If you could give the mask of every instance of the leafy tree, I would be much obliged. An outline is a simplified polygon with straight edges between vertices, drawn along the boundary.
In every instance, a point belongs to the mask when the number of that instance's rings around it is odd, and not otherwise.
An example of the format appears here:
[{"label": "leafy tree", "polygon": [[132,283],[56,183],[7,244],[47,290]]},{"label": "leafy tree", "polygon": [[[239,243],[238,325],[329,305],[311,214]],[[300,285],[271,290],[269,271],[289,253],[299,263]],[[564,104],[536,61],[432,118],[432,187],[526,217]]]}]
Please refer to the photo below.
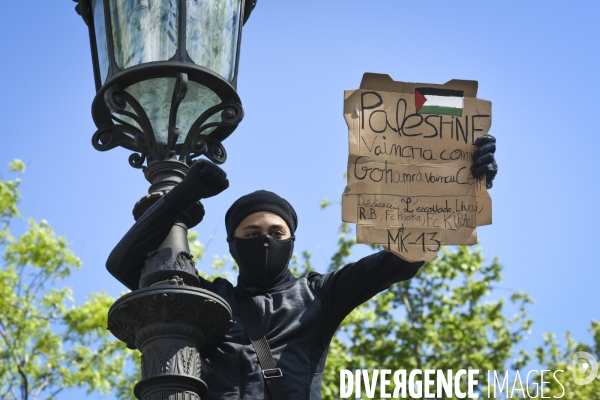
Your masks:
[{"label": "leafy tree", "polygon": [[[586,378],[591,374],[592,366],[588,364],[580,371],[577,364],[573,363],[572,357],[576,352],[583,351],[592,355],[596,360],[600,360],[600,322],[592,321],[590,330],[593,336],[594,345],[590,346],[574,340],[568,331],[564,336],[565,341],[562,346],[557,342],[555,333],[548,333],[544,335],[544,343],[534,351],[534,356],[539,366],[528,368],[517,375],[517,371],[513,371],[512,381],[501,390],[497,385],[498,392],[496,393],[500,398],[515,399],[542,398],[575,399],[600,399],[600,374],[592,381],[586,384],[578,385],[573,378],[573,374],[579,378]],[[490,390],[490,396],[495,394]],[[526,375],[532,374],[530,378]]]},{"label": "leafy tree", "polygon": [[[549,381],[549,385],[545,385],[545,389],[543,395],[547,397],[571,399],[600,399],[600,373],[591,383],[584,385],[577,385],[572,378],[574,372],[579,379],[588,376],[590,367],[582,372],[578,371],[577,366],[572,364],[571,358],[574,353],[579,351],[583,351],[591,354],[596,360],[600,362],[600,322],[592,320],[590,328],[594,341],[592,346],[574,340],[569,332],[564,335],[565,343],[562,348],[556,340],[556,335],[549,333],[544,335],[544,344],[536,349],[534,353],[538,362],[546,370],[557,371],[559,370],[564,372],[557,374],[557,378],[560,384],[554,379],[548,379],[548,373],[544,380]],[[540,382],[541,374],[537,374],[535,381]],[[535,393],[535,386],[531,391],[532,397]]]},{"label": "leafy tree", "polygon": [[[569,362],[574,351],[586,351],[600,361],[600,322],[592,321],[591,330],[595,343],[591,346],[575,342],[567,332],[566,343],[562,349],[552,333],[544,335],[544,345],[536,349],[533,355],[517,349],[534,322],[528,316],[526,307],[534,301],[523,292],[515,292],[507,299],[487,300],[485,296],[492,294],[495,285],[501,281],[502,266],[495,257],[490,264],[485,262],[479,247],[459,247],[443,249],[441,257],[430,263],[425,264],[414,279],[396,284],[356,309],[345,319],[331,345],[325,369],[322,394],[324,399],[339,399],[340,370],[377,369],[403,370],[426,369],[457,370],[467,368],[480,369],[478,380],[482,398],[487,396],[487,370],[511,371],[511,379],[515,379],[515,371],[524,369],[535,357],[542,369],[554,371],[563,370],[564,374],[558,376],[565,389],[546,373],[544,396],[568,399],[600,399],[600,374],[592,383],[582,386],[575,384],[571,377],[573,367]],[[331,259],[330,270],[338,269],[348,262],[356,242],[348,224],[341,224],[338,249]],[[531,395],[535,397],[535,382],[539,383],[541,377],[539,373],[530,383]],[[507,303],[518,312],[510,317],[505,316]],[[509,392],[507,398],[519,398],[520,392]],[[325,200],[321,205],[323,209],[331,204]],[[522,376],[523,385],[527,384]]]},{"label": "leafy tree", "polygon": [[[60,282],[81,268],[81,262],[69,248],[66,237],[56,235],[47,221],[37,222],[29,218],[27,231],[19,236],[13,236],[10,225],[22,217],[18,208],[21,199],[19,188],[21,177],[11,180],[0,180],[0,249],[3,261],[0,265],[0,400],[52,399],[63,390],[76,387],[86,388],[88,392],[113,393],[120,399],[134,399],[133,387],[140,379],[139,352],[129,350],[106,330],[108,309],[116,300],[105,293],[90,294],[82,306],[75,305],[70,287],[60,287]],[[227,256],[212,256],[210,271],[199,270],[206,279],[212,280],[219,276],[229,276],[222,270],[232,259]],[[196,232],[192,231],[189,236],[190,251],[196,260],[204,258],[205,246],[198,241]],[[304,253],[304,264],[300,265],[298,256],[293,256],[295,269],[310,269],[310,255]],[[11,172],[22,174],[26,167],[21,161],[16,160],[8,165]]]},{"label": "leafy tree", "polygon": [[[29,219],[25,232],[19,236],[14,236],[11,231],[11,223],[22,216],[17,208],[21,198],[18,190],[21,179],[0,180],[0,246],[2,253],[2,264],[0,268],[0,399],[52,399],[64,389],[76,387],[87,388],[88,392],[110,393],[115,387],[126,387],[133,377],[122,373],[126,361],[131,359],[133,353],[127,350],[123,344],[114,339],[106,329],[107,310],[114,301],[105,293],[90,294],[84,304],[77,306],[74,302],[71,289],[57,285],[81,266],[81,261],[72,253],[64,236],[57,236],[47,221],[36,221]],[[21,173],[25,170],[24,164],[16,159],[8,165],[12,172]]]},{"label": "leafy tree", "polygon": [[[422,267],[417,276],[410,280],[396,284],[356,309],[343,322],[331,346],[326,367],[323,394],[324,398],[333,399],[339,396],[339,369],[379,369],[384,368],[393,370],[434,369],[453,369],[474,368],[480,370],[479,384],[484,387],[485,382],[485,371],[504,368],[515,348],[533,324],[527,316],[526,307],[532,300],[524,293],[514,293],[509,301],[519,309],[518,314],[510,318],[504,315],[505,300],[486,301],[485,297],[501,279],[501,266],[496,258],[490,263],[485,263],[480,249],[460,246],[452,250],[444,249],[440,258]],[[356,241],[348,236],[351,232],[348,224],[341,224],[338,250],[333,256],[329,270],[334,270],[346,264]],[[523,353],[518,363],[522,365],[528,359]]]},{"label": "leafy tree", "polygon": [[[534,357],[544,369],[565,371],[561,387],[553,379],[543,395],[560,397],[564,389],[566,399],[600,399],[600,378],[587,386],[577,386],[571,379],[570,355],[575,351],[587,351],[600,360],[600,323],[593,321],[591,329],[596,344],[589,346],[575,342],[568,333],[562,349],[552,334],[546,335],[544,344],[531,355],[515,350],[532,325],[525,308],[533,301],[524,293],[513,293],[509,299],[490,300],[486,297],[500,280],[502,268],[497,259],[485,263],[480,248],[457,247],[444,250],[440,258],[424,266],[416,277],[409,281],[399,283],[359,307],[345,319],[331,345],[325,372],[323,399],[336,399],[339,395],[339,370],[344,369],[443,369],[478,368],[482,374],[478,377],[481,389],[486,388],[486,370],[522,369]],[[66,238],[56,235],[46,221],[29,220],[27,230],[21,236],[13,236],[10,223],[21,217],[18,208],[20,178],[0,181],[0,246],[3,261],[0,266],[0,399],[51,399],[66,388],[81,387],[107,394],[114,391],[119,399],[133,399],[132,388],[139,379],[139,352],[128,350],[106,331],[107,310],[115,300],[104,293],[91,294],[82,306],[75,305],[70,288],[59,286],[60,282],[81,266],[81,261],[69,250]],[[348,262],[356,244],[349,225],[341,224],[337,251],[331,257],[330,270],[338,269]],[[231,257],[213,256],[210,271],[199,271],[208,280],[227,275],[223,268],[231,263]],[[291,269],[298,275],[314,269],[309,252],[292,256]],[[196,260],[202,259],[205,252],[196,232],[190,232],[190,249]],[[11,171],[21,173],[26,169],[20,161],[10,163]],[[507,303],[518,312],[510,317],[506,316]],[[331,204],[324,200],[323,207]]]}]

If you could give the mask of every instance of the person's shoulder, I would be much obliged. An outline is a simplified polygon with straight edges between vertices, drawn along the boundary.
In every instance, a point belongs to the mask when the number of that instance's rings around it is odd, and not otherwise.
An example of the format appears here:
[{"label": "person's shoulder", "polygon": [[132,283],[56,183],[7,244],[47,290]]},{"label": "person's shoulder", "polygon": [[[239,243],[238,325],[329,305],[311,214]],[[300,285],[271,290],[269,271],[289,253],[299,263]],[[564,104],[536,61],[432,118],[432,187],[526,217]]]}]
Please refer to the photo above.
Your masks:
[{"label": "person's shoulder", "polygon": [[202,288],[216,293],[226,291],[233,290],[233,284],[229,280],[219,277],[218,277],[212,281],[209,281],[205,279],[201,278],[201,286]]},{"label": "person's shoulder", "polygon": [[309,282],[321,279],[323,276],[324,275],[315,271],[311,271],[299,278],[301,279],[305,279]]},{"label": "person's shoulder", "polygon": [[315,271],[311,271],[301,277],[300,279],[305,279],[308,287],[315,291],[320,295],[320,293],[323,287],[326,277],[330,273],[323,274]]},{"label": "person's shoulder", "polygon": [[233,284],[227,279],[221,277],[217,277],[210,283],[216,285],[221,285],[233,287]]}]

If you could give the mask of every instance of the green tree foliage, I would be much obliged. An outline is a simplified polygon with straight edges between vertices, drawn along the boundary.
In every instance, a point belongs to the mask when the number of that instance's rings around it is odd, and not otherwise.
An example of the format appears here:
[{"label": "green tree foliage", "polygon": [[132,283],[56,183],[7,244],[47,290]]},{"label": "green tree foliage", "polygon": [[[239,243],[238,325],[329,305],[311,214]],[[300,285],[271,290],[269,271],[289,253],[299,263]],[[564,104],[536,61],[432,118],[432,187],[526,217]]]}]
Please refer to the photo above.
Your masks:
[{"label": "green tree foliage", "polygon": [[[491,263],[484,263],[480,248],[460,246],[452,250],[445,249],[439,259],[425,265],[413,279],[396,284],[356,309],[345,319],[332,343],[326,367],[323,394],[325,398],[332,399],[339,395],[339,369],[379,369],[384,368],[393,370],[434,369],[450,369],[475,368],[482,372],[480,383],[484,383],[483,371],[503,368],[533,322],[527,316],[525,307],[532,300],[523,293],[514,293],[509,300],[520,311],[510,319],[504,315],[505,300],[486,301],[486,297],[501,278],[501,267],[495,258]],[[340,229],[341,234],[337,253],[332,258],[330,270],[339,268],[348,262],[352,247],[356,245],[355,240],[347,238],[350,232],[349,226],[344,224]]]},{"label": "green tree foliage", "polygon": [[[576,399],[600,399],[600,374],[591,383],[584,385],[577,385],[572,378],[574,373],[579,378],[584,378],[589,375],[591,366],[582,371],[578,371],[578,363],[572,363],[572,355],[577,352],[581,351],[589,353],[600,363],[600,322],[592,320],[590,330],[594,340],[594,345],[590,346],[580,342],[576,342],[568,332],[564,335],[565,343],[562,349],[556,339],[556,335],[549,333],[544,335],[544,344],[535,350],[534,354],[537,362],[547,370],[556,371],[564,371],[557,374],[558,383],[555,379],[547,379],[548,373],[544,381],[549,381],[549,385],[545,385],[544,396],[553,398]],[[541,374],[537,374],[535,381],[540,382]],[[532,390],[530,394],[534,395],[535,391]]]},{"label": "green tree foliage", "polygon": [[[552,380],[544,394],[568,399],[600,399],[600,377],[587,386],[576,385],[571,378],[570,358],[574,351],[587,351],[600,360],[600,323],[593,321],[591,329],[595,344],[591,346],[575,342],[567,333],[565,344],[561,347],[553,334],[546,335],[544,344],[531,355],[515,351],[533,324],[525,309],[532,299],[522,293],[513,293],[507,300],[493,293],[501,277],[502,268],[497,259],[486,263],[479,248],[457,247],[444,250],[440,258],[424,266],[413,280],[396,284],[356,309],[345,319],[331,345],[324,376],[323,399],[336,399],[339,395],[339,370],[344,369],[387,369],[396,370],[477,368],[483,373],[478,377],[482,390],[486,385],[486,370],[522,369],[528,361],[534,360],[545,369],[566,371],[558,377],[563,386]],[[114,393],[121,399],[133,399],[132,388],[139,379],[139,352],[128,350],[107,332],[107,311],[115,300],[104,293],[90,294],[83,305],[75,305],[70,288],[60,286],[60,282],[81,266],[80,260],[69,250],[67,240],[55,234],[47,222],[30,220],[24,233],[15,237],[11,231],[11,222],[21,217],[18,208],[20,178],[0,181],[0,248],[3,254],[0,269],[0,399],[51,399],[66,388],[83,387],[89,392]],[[341,224],[337,250],[331,257],[330,270],[335,270],[350,262],[351,252],[356,244],[349,225]],[[213,256],[210,269],[199,268],[202,276],[209,280],[228,274],[223,268],[233,262],[229,256]],[[310,253],[304,252],[292,258],[291,269],[298,275],[314,269]],[[190,249],[196,260],[203,259],[206,248],[199,242],[197,232],[190,232]],[[25,167],[19,160],[10,164],[11,172],[22,173]],[[516,310],[509,318],[507,309]],[[322,207],[332,204],[325,200]]]},{"label": "green tree foliage", "polygon": [[[460,247],[444,249],[440,257],[433,262],[425,264],[414,279],[396,284],[356,309],[342,323],[331,345],[325,369],[322,393],[324,399],[339,399],[340,370],[377,369],[403,370],[426,369],[455,370],[468,368],[479,369],[478,381],[482,396],[487,395],[487,370],[514,371],[524,368],[534,357],[518,347],[532,327],[532,321],[527,314],[527,306],[533,302],[525,293],[515,292],[508,299],[492,295],[495,287],[501,280],[502,267],[496,257],[490,262],[485,262],[480,248]],[[571,374],[570,355],[577,349],[592,353],[600,361],[600,323],[592,322],[595,343],[593,347],[577,344],[568,338],[565,348],[561,350],[551,334],[546,336],[545,345],[535,351],[537,362],[548,370],[561,369]],[[331,258],[330,270],[335,270],[350,262],[351,250],[357,244],[348,224],[341,224],[337,251]],[[569,375],[564,375],[567,382],[565,399],[600,399],[600,375],[593,384],[585,386],[575,385]],[[562,388],[554,381],[544,393],[560,396]],[[509,318],[507,309],[516,310]]]},{"label": "green tree foliage", "polygon": [[[2,264],[0,268],[0,399],[51,399],[64,389],[76,387],[87,388],[88,392],[110,393],[115,387],[126,386],[131,377],[122,374],[125,362],[133,356],[121,343],[113,339],[106,329],[107,310],[114,300],[104,293],[90,294],[83,305],[75,305],[70,288],[59,286],[60,282],[81,266],[81,261],[69,250],[66,238],[55,234],[48,222],[43,220],[39,222],[29,219],[25,232],[15,237],[11,231],[11,222],[21,217],[18,208],[20,197],[19,189],[20,178],[12,180],[0,180],[0,247],[2,251]],[[11,172],[22,173],[25,168],[22,162],[16,160],[9,165]]]}]

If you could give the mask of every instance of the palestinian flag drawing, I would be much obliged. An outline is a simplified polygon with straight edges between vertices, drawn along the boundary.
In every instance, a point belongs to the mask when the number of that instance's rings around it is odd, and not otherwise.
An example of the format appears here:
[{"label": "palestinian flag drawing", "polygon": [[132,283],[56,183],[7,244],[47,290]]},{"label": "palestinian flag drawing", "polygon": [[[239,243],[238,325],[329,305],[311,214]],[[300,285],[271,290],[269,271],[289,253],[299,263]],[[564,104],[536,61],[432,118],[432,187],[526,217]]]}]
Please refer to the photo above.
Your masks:
[{"label": "palestinian flag drawing", "polygon": [[457,116],[462,116],[463,102],[463,91],[445,89],[429,88],[415,88],[415,106],[417,114],[437,114]]}]

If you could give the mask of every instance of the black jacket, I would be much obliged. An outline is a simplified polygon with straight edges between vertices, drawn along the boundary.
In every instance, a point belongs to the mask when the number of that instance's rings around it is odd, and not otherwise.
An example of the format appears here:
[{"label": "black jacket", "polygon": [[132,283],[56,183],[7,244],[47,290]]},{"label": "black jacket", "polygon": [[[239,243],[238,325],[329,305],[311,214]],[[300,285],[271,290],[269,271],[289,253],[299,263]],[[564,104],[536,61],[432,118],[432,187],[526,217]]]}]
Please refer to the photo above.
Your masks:
[{"label": "black jacket", "polygon": [[[323,372],[329,345],[336,330],[346,315],[359,305],[396,282],[412,278],[423,263],[409,263],[400,259],[391,253],[379,252],[336,271],[324,274],[313,272],[272,289],[263,294],[252,295],[255,308],[260,314],[259,318],[277,365],[283,372],[285,389],[290,400],[320,399]],[[235,289],[227,280],[218,279],[213,282],[203,281],[204,287],[225,299],[232,307],[235,324],[219,344],[202,348],[202,378],[208,386],[208,394],[202,399],[270,399],[254,349],[246,333],[236,310]]]},{"label": "black jacket", "polygon": [[[396,282],[412,278],[423,263],[409,263],[388,252],[380,252],[348,265],[336,271],[324,274],[312,272],[302,278],[293,278],[279,286],[252,295],[253,287],[245,287],[243,293],[252,296],[256,310],[260,310],[260,321],[278,366],[283,371],[285,388],[290,400],[320,399],[320,390],[324,366],[330,342],[337,328],[347,314],[359,305]],[[227,280],[218,279],[213,282],[202,280],[202,286],[224,298],[231,306],[235,324],[219,344],[202,348],[202,379],[208,384],[208,394],[202,399],[271,399],[265,386],[255,352],[236,312],[235,296],[239,293]],[[132,290],[136,290],[146,254],[159,246],[169,232],[180,213],[175,205],[163,197],[137,221],[117,245],[107,260],[107,269],[120,281]]]}]

